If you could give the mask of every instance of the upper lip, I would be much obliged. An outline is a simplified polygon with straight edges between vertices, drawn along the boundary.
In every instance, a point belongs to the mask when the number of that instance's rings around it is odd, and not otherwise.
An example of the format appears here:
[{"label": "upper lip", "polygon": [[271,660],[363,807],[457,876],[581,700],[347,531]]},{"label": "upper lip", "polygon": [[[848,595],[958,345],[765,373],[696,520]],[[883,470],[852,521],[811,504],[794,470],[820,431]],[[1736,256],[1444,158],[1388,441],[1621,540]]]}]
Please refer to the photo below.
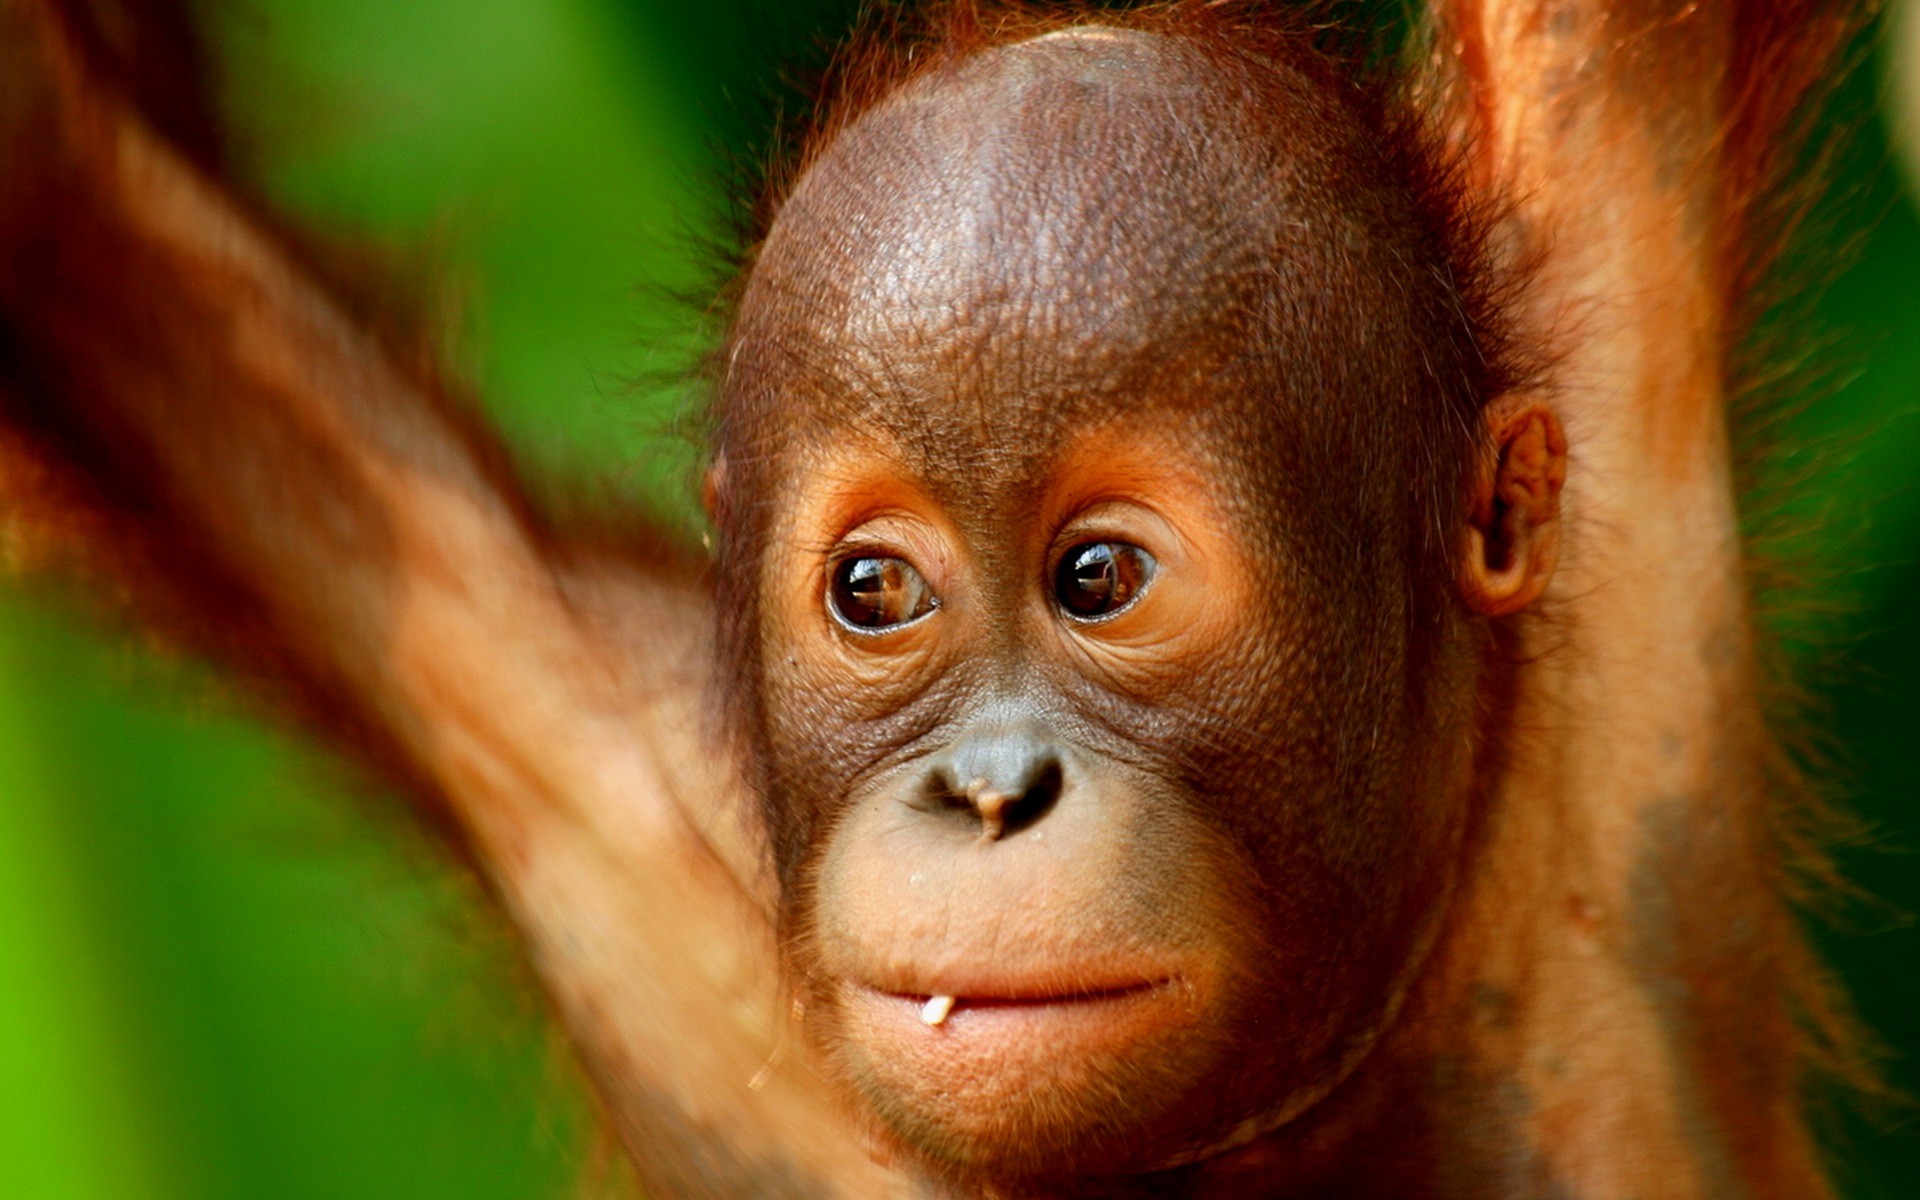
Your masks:
[{"label": "upper lip", "polygon": [[989,969],[981,970],[930,972],[925,975],[863,983],[870,990],[906,999],[924,1000],[932,996],[949,996],[975,1003],[1040,1004],[1110,999],[1153,990],[1171,984],[1176,976],[1167,970],[1052,970],[1042,973],[1018,973]]}]

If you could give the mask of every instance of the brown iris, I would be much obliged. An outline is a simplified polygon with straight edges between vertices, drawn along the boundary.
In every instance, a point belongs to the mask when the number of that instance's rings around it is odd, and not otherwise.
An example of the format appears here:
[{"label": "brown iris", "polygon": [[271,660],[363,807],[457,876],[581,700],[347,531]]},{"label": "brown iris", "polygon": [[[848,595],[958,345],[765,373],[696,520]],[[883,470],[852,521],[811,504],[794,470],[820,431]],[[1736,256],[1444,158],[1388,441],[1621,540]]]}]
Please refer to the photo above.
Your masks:
[{"label": "brown iris", "polygon": [[902,558],[882,556],[844,558],[834,569],[828,598],[833,612],[845,625],[864,630],[880,630],[906,624],[931,612],[938,604],[931,588],[919,571]]},{"label": "brown iris", "polygon": [[1062,558],[1055,571],[1054,592],[1056,601],[1067,614],[1082,620],[1091,620],[1115,614],[1129,606],[1152,579],[1156,564],[1152,556],[1138,546],[1120,542],[1093,542],[1072,547]]}]

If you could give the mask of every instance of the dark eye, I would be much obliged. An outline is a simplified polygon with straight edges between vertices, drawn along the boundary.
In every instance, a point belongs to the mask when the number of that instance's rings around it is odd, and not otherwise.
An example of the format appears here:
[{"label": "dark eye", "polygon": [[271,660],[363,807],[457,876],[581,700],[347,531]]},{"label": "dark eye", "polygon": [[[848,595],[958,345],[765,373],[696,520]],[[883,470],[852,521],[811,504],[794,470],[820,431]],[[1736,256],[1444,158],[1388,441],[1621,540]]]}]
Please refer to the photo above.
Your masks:
[{"label": "dark eye", "polygon": [[1065,612],[1079,619],[1092,619],[1116,613],[1128,606],[1151,580],[1157,564],[1152,556],[1138,546],[1117,542],[1098,542],[1075,546],[1064,555],[1055,571],[1054,592],[1057,602]]},{"label": "dark eye", "polygon": [[899,557],[850,557],[835,566],[829,594],[830,607],[843,623],[859,629],[883,629],[912,622],[937,607],[937,601],[924,577],[909,563]]}]

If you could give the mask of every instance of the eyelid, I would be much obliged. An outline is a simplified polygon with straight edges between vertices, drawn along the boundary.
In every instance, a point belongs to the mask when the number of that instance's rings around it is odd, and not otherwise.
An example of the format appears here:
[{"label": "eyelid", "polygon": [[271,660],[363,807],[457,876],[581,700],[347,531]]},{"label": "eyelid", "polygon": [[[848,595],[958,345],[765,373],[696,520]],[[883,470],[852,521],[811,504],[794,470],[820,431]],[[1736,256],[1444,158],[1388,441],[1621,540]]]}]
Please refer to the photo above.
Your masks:
[{"label": "eyelid", "polygon": [[834,573],[846,562],[863,558],[896,559],[903,562],[921,576],[930,590],[938,596],[945,573],[938,544],[922,537],[883,538],[864,535],[869,525],[864,524],[822,552],[822,571],[830,588]]},{"label": "eyelid", "polygon": [[1130,497],[1111,496],[1074,507],[1069,516],[1058,524],[1051,543],[1061,551],[1084,541],[1114,541],[1137,545],[1152,552],[1147,543],[1160,540],[1162,535],[1172,531],[1173,523],[1151,503]]},{"label": "eyelid", "polygon": [[890,507],[859,512],[839,528],[826,550],[828,555],[838,558],[865,550],[876,555],[908,558],[911,562],[939,549],[943,541],[936,525],[908,508]]},{"label": "eyelid", "polygon": [[1051,548],[1044,561],[1047,587],[1051,590],[1054,579],[1069,553],[1079,547],[1096,543],[1112,543],[1134,547],[1144,552],[1154,563],[1154,574],[1171,560],[1181,559],[1187,547],[1173,523],[1148,504],[1130,499],[1113,498],[1079,509],[1067,520],[1061,523],[1051,539]]},{"label": "eyelid", "polygon": [[830,526],[823,527],[832,535],[833,544],[837,546],[860,540],[862,532],[870,529],[887,530],[900,529],[921,530],[929,527],[930,522],[915,508],[895,503],[888,503],[860,507],[841,514],[839,519]]},{"label": "eyelid", "polygon": [[829,574],[848,561],[866,558],[901,560],[918,570],[918,564],[905,548],[880,542],[853,541],[837,543],[823,553]]}]

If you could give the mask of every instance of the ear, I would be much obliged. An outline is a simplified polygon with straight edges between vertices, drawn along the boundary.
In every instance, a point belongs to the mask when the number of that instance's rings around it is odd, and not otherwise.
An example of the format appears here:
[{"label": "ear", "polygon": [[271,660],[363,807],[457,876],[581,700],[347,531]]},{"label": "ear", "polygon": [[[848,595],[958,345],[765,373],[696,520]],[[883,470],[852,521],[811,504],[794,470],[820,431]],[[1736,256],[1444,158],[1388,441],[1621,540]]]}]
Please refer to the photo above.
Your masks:
[{"label": "ear", "polygon": [[1566,477],[1566,436],[1552,410],[1531,397],[1508,397],[1487,409],[1487,450],[1480,457],[1472,487],[1463,559],[1459,569],[1460,583],[1468,604],[1483,615],[1498,617],[1518,612],[1541,596],[1556,567],[1560,541],[1559,496]]}]

